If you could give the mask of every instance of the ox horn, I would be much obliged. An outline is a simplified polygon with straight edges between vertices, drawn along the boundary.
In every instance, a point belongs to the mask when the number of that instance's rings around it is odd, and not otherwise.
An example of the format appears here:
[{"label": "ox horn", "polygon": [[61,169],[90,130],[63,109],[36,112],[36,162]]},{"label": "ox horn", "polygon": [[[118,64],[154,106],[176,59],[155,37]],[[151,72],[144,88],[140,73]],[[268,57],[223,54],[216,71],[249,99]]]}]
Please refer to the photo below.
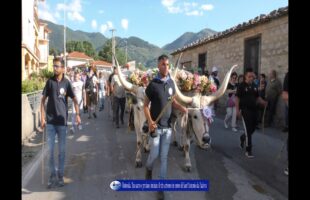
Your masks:
[{"label": "ox horn", "polygon": [[125,79],[123,73],[122,75],[121,69],[119,65],[118,61],[114,53],[113,55],[112,55],[115,61],[118,73],[117,72],[118,76],[118,77],[121,83],[127,90],[135,92],[134,87],[134,85],[130,83]]},{"label": "ox horn", "polygon": [[171,73],[171,77],[175,80],[176,75],[178,71],[179,66],[181,57],[183,53],[182,51],[178,58],[175,65],[175,70]]},{"label": "ox horn", "polygon": [[223,83],[222,83],[220,88],[213,94],[208,96],[203,96],[204,106],[210,105],[210,104],[218,99],[222,96],[223,96],[227,88],[228,84],[228,83],[230,79],[231,74],[236,67],[238,67],[238,65],[233,65],[230,70],[226,73]]},{"label": "ox horn", "polygon": [[193,102],[193,98],[191,97],[186,96],[182,94],[182,93],[179,89],[175,81],[175,78],[178,72],[179,65],[181,57],[183,53],[183,51],[179,56],[176,62],[175,69],[172,73],[171,79],[172,77],[175,86],[176,94],[178,100],[187,104],[191,104]]}]

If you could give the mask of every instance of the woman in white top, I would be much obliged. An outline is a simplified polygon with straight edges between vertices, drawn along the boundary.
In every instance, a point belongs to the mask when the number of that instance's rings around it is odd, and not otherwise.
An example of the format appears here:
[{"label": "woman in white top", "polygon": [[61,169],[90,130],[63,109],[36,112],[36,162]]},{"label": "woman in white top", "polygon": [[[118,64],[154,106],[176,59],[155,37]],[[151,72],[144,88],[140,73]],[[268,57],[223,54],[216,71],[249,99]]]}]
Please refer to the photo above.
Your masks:
[{"label": "woman in white top", "polygon": [[105,93],[106,87],[106,81],[101,71],[99,74],[99,106],[100,104],[99,111],[105,110],[104,109],[104,105],[105,97],[106,91]]},{"label": "woman in white top", "polygon": [[[74,73],[74,79],[72,83],[71,81],[73,91],[76,97],[78,102],[79,108],[81,111],[83,108],[83,86],[84,84],[82,80],[81,82],[80,76],[81,75],[77,72]],[[75,119],[76,117],[76,111],[73,105],[72,107],[72,126],[71,131],[74,133],[76,129]]]}]

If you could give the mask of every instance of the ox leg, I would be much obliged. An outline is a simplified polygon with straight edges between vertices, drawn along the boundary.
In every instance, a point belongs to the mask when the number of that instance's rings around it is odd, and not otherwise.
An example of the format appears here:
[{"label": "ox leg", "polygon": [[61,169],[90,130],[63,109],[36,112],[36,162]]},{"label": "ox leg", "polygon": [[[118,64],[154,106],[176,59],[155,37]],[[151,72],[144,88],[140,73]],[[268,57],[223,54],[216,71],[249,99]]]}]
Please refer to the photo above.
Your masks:
[{"label": "ox leg", "polygon": [[172,123],[172,129],[173,143],[172,141],[173,145],[177,147],[178,146],[177,137],[177,129],[176,131],[177,120],[175,119],[173,119],[171,125]]},{"label": "ox leg", "polygon": [[141,168],[142,166],[142,160],[141,151],[142,147],[141,149],[142,145],[142,136],[140,132],[136,132],[137,136],[137,141],[136,156],[135,165],[137,168]]},{"label": "ox leg", "polygon": [[149,138],[147,134],[142,134],[143,148],[144,146],[144,152],[148,153],[150,151],[150,147],[149,143],[148,139],[149,141]]},{"label": "ox leg", "polygon": [[186,144],[184,145],[185,161],[185,170],[188,172],[192,171],[191,170],[191,162],[189,154],[190,146],[190,138],[186,138]]}]

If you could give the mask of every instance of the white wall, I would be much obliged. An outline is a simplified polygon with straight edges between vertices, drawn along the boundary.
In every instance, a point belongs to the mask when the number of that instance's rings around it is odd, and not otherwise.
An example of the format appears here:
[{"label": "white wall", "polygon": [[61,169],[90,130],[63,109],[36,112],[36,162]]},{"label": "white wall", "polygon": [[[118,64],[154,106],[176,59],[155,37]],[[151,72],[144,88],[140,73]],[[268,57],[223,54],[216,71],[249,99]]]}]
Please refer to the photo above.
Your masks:
[{"label": "white wall", "polygon": [[35,27],[34,20],[34,0],[22,0],[22,43],[26,44],[30,49],[33,53],[34,51],[35,38],[35,34],[34,25]]},{"label": "white wall", "polygon": [[87,63],[86,61],[81,61],[71,60],[67,60],[67,66],[71,68],[74,66]]},{"label": "white wall", "polygon": [[40,60],[41,61],[48,62],[48,46],[46,45],[39,45],[40,57],[41,55]]}]

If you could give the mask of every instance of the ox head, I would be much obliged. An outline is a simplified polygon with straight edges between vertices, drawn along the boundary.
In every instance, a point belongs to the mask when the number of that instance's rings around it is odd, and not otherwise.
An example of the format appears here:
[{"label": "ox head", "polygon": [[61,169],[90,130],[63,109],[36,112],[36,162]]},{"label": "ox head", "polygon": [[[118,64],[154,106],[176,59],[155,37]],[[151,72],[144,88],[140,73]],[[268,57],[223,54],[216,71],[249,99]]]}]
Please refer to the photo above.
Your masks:
[{"label": "ox head", "polygon": [[137,94],[138,90],[139,87],[135,85],[134,85],[126,80],[124,77],[125,77],[122,72],[117,59],[115,55],[113,54],[112,54],[114,61],[115,59],[116,67],[118,72],[117,74],[119,75],[117,75],[121,83],[124,87],[125,89],[134,93],[135,94]]},{"label": "ox head", "polygon": [[133,104],[141,114],[145,115],[144,114],[143,108],[145,93],[145,88],[141,86],[134,85],[126,80],[124,77],[125,77],[122,72],[117,59],[115,55],[113,53],[113,59],[115,59],[116,66],[118,71],[118,77],[120,81],[124,88],[128,90],[134,94],[135,95],[131,96]]},{"label": "ox head", "polygon": [[[177,86],[175,80],[174,82],[176,90],[177,100],[185,104],[188,108],[188,115],[184,117],[183,123],[186,123],[187,133],[193,132],[195,136],[199,146],[204,149],[210,145],[211,139],[209,133],[209,124],[213,121],[212,116],[212,110],[210,106],[211,104],[222,96],[223,96],[227,88],[228,83],[232,72],[238,65],[234,65],[226,74],[222,84],[220,88],[213,94],[208,96],[203,96],[199,94],[192,97],[186,96],[179,90]],[[176,75],[178,70],[178,66],[177,65],[174,75]],[[174,76],[171,78],[173,79],[176,77]]]}]

